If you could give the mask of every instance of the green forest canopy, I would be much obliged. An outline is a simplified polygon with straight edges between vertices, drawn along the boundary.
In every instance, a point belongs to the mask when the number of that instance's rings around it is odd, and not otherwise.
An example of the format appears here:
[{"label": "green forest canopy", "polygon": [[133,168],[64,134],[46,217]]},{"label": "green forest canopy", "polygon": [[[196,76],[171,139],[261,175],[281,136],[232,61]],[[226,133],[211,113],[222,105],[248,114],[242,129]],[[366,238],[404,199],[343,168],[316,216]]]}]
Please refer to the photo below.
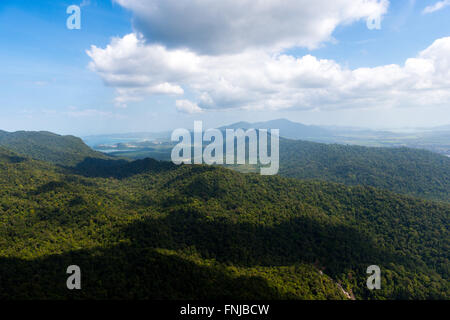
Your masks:
[{"label": "green forest canopy", "polygon": [[[358,299],[408,299],[449,298],[449,244],[448,223],[450,205],[413,198],[370,187],[344,185],[340,184],[244,174],[218,167],[174,165],[149,159],[132,162],[103,159],[87,159],[74,167],[62,167],[29,158],[0,148],[0,298],[121,298],[182,299],[229,298],[252,299],[339,299],[346,298],[337,283]],[[74,293],[65,288],[65,268],[71,264],[79,264],[83,271],[83,290]],[[382,290],[370,292],[365,285],[367,265],[379,265],[382,270]]]}]

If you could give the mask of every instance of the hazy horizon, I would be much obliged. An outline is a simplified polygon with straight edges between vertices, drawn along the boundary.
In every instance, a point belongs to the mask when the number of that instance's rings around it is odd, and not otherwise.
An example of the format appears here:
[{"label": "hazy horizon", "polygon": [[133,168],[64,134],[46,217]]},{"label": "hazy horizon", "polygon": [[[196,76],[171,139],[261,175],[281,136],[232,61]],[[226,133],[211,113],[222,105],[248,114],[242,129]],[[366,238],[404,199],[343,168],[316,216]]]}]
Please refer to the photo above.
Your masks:
[{"label": "hazy horizon", "polygon": [[[251,124],[282,120],[286,120],[292,123],[313,127],[328,128],[335,128],[361,130],[368,130],[378,132],[385,131],[395,133],[420,132],[438,130],[444,128],[445,131],[450,130],[450,123],[442,125],[429,127],[387,127],[366,127],[354,125],[331,125],[310,124],[291,120],[284,118],[275,118],[261,121],[241,120],[231,123],[228,122],[219,124],[214,126],[208,125],[209,124],[204,122],[205,128],[215,128],[224,127],[241,122],[249,123]],[[152,131],[117,131],[82,134],[76,134],[69,132],[64,132],[52,131],[47,129],[29,130],[25,129],[11,130],[5,130],[0,127],[0,131],[12,132],[23,131],[45,131],[54,133],[60,135],[74,135],[83,138],[93,136],[129,134],[155,134],[174,131],[178,127],[168,127],[162,130]],[[190,125],[188,124],[185,128],[190,130],[193,129],[193,121]]]}]

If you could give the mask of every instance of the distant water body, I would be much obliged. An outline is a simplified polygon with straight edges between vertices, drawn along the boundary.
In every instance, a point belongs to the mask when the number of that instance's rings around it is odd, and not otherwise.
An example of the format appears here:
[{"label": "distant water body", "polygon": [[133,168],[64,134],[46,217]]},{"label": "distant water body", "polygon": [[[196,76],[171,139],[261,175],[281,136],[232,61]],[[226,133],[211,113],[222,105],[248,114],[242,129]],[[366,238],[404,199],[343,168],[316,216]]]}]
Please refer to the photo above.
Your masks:
[{"label": "distant water body", "polygon": [[135,151],[137,150],[123,149],[94,149],[97,151],[105,153],[120,152],[130,152]]}]

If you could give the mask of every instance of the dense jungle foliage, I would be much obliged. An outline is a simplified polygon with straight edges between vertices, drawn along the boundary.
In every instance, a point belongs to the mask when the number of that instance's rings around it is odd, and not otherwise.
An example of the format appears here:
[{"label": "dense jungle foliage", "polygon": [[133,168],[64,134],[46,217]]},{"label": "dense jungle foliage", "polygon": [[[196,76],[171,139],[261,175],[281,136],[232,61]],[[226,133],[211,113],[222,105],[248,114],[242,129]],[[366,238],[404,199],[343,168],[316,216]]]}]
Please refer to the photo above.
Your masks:
[{"label": "dense jungle foliage", "polygon": [[399,193],[423,198],[450,202],[450,158],[429,151],[405,148],[374,148],[333,144],[324,144],[302,141],[280,139],[280,175],[302,179],[316,179],[341,183],[349,185],[366,185],[384,189]]},{"label": "dense jungle foliage", "polygon": [[[82,299],[86,298],[105,299],[347,299],[345,292],[357,299],[448,299],[450,294],[449,277],[449,204],[417,199],[370,187],[348,185],[245,174],[214,166],[180,166],[149,159],[133,161],[87,158],[73,167],[56,165],[0,148],[0,299]],[[66,287],[66,268],[74,263],[82,269],[82,290],[69,291]],[[382,290],[369,291],[366,286],[366,267],[376,264],[382,269]]]}]

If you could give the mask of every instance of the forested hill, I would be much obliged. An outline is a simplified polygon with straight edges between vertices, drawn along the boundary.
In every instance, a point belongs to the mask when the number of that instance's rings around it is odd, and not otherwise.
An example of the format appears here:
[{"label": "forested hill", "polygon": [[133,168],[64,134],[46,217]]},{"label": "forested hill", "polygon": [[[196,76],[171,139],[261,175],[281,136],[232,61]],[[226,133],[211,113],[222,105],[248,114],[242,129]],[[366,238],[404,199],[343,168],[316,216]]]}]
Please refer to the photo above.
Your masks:
[{"label": "forested hill", "polygon": [[[280,175],[301,179],[314,179],[342,183],[349,185],[365,185],[423,198],[450,202],[450,158],[424,150],[404,148],[379,148],[317,143],[280,138]],[[51,162],[59,165],[86,168],[104,173],[109,163],[96,161],[100,159],[107,160],[113,158],[91,149],[81,139],[71,136],[61,136],[47,132],[22,132],[8,133],[0,130],[0,145],[32,158]],[[137,152],[143,156],[147,153],[137,148],[136,152],[123,152],[121,157],[128,156],[132,157]],[[166,158],[170,159],[171,144],[157,153],[167,153]],[[129,174],[128,169],[132,170],[130,165],[125,165],[125,175]],[[94,162],[100,162],[94,169]],[[238,170],[243,169],[237,165]],[[154,150],[149,152],[154,155]]]},{"label": "forested hill", "polygon": [[[207,166],[175,166],[149,160],[129,163],[109,160],[88,161],[77,168],[57,167],[51,164],[34,160],[0,149],[0,299],[54,298],[203,299],[235,298],[240,299],[340,299],[345,298],[337,283],[358,299],[384,298],[415,299],[436,298],[449,299],[449,241],[448,224],[450,205],[411,198],[368,187],[352,187],[326,182],[308,182],[274,176],[265,178],[254,174],[243,174],[222,168]],[[83,289],[75,292],[65,289],[67,265],[78,264],[82,270]],[[366,288],[367,266],[380,265],[382,272],[382,290],[370,291]],[[95,169],[102,165],[108,169],[101,172]]]},{"label": "forested hill", "polygon": [[[293,177],[299,179],[314,179],[342,183],[349,185],[364,185],[389,190],[397,193],[415,196],[422,198],[450,202],[450,158],[425,150],[405,148],[388,148],[368,147],[333,144],[327,144],[280,138],[280,167],[279,174],[286,177]],[[133,159],[140,159],[148,157],[166,160],[170,161],[171,151],[175,144],[154,144],[146,142],[143,143],[133,143],[132,147],[120,150],[120,145],[115,146],[117,150],[116,155]],[[232,166],[230,167],[242,172],[259,172],[257,166],[245,166]],[[239,123],[232,128],[246,128],[251,124]],[[209,144],[205,142],[204,147]]]},{"label": "forested hill", "polygon": [[0,146],[7,148],[20,154],[29,156],[35,159],[46,161],[60,165],[73,166],[89,157],[106,159],[108,157],[101,153],[93,150],[86,145],[81,139],[73,136],[63,136],[44,131],[36,132],[23,131],[13,132],[0,131]]},{"label": "forested hill", "polygon": [[380,148],[331,144],[324,144],[302,141],[280,139],[280,175],[302,179],[316,179],[341,183],[349,185],[362,185],[371,186],[388,190],[398,193],[411,195],[424,198],[446,201],[450,202],[450,158],[429,151],[405,148]]}]

